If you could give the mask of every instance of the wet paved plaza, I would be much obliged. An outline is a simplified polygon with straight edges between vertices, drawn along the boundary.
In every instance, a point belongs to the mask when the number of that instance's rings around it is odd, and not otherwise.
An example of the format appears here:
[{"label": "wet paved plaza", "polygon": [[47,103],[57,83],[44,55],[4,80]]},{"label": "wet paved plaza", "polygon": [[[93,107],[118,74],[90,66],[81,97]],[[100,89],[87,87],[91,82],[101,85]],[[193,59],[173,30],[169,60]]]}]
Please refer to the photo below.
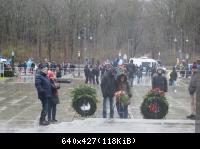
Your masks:
[{"label": "wet paved plaza", "polygon": [[170,87],[168,93],[166,94],[169,104],[169,112],[164,120],[144,120],[140,112],[140,106],[146,93],[151,89],[151,83],[149,77],[144,77],[141,84],[134,83],[132,90],[133,95],[131,103],[129,107],[129,111],[130,119],[123,120],[118,118],[118,115],[115,108],[114,119],[102,119],[102,97],[101,93],[100,86],[94,85],[98,92],[99,101],[97,110],[94,116],[89,118],[80,118],[71,107],[71,101],[70,92],[81,83],[84,83],[84,79],[78,79],[74,78],[70,84],[62,83],[59,92],[60,99],[60,103],[57,107],[57,119],[60,121],[56,124],[52,124],[46,127],[42,127],[38,125],[38,121],[41,109],[41,105],[39,100],[37,98],[37,93],[34,84],[34,77],[30,76],[25,77],[17,78],[13,79],[15,80],[3,81],[0,82],[0,132],[189,132],[194,133],[194,121],[188,120],[187,121],[186,116],[190,114],[190,97],[187,89],[188,85],[185,81],[180,79],[177,84],[176,91],[174,93],[174,89]]}]

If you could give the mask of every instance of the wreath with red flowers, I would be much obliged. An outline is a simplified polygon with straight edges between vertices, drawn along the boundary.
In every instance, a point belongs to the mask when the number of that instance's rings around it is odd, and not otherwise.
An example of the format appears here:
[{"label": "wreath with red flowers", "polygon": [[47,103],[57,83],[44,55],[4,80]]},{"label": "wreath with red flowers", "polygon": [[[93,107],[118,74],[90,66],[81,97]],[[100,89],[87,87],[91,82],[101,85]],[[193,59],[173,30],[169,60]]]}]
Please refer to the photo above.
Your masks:
[{"label": "wreath with red flowers", "polygon": [[141,105],[141,112],[144,118],[149,119],[161,119],[165,117],[168,112],[169,105],[166,97],[164,92],[159,90],[160,89],[154,89],[150,91],[149,91],[146,96],[145,96],[143,101]]}]

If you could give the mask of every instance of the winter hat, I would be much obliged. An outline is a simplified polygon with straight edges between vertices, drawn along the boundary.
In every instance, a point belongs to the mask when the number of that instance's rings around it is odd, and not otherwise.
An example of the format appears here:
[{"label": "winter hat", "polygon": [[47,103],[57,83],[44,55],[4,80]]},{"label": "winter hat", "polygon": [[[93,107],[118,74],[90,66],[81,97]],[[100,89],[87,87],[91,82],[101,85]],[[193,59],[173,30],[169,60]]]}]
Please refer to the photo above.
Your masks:
[{"label": "winter hat", "polygon": [[161,68],[157,68],[157,72],[158,74],[162,74],[163,73],[163,69]]},{"label": "winter hat", "polygon": [[51,80],[51,78],[55,78],[55,76],[54,72],[50,71],[49,70],[47,75],[49,79],[50,78]]},{"label": "winter hat", "polygon": [[43,73],[46,69],[47,70],[49,69],[46,67],[43,67],[40,69]]}]

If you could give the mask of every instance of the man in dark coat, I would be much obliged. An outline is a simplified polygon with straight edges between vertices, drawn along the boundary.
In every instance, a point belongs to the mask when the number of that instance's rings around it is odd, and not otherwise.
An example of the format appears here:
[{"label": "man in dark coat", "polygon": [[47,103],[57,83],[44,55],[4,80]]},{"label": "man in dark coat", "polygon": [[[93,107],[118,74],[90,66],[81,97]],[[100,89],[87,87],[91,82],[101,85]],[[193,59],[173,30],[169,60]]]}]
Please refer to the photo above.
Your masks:
[{"label": "man in dark coat", "polygon": [[43,67],[39,69],[41,70],[37,75],[36,73],[35,80],[35,86],[37,90],[38,94],[38,98],[39,98],[42,104],[42,108],[39,124],[42,125],[48,125],[49,123],[49,122],[45,120],[46,116],[48,112],[48,107],[49,101],[52,96],[52,93],[50,81],[47,76],[48,70],[48,68],[47,67]]},{"label": "man in dark coat", "polygon": [[114,69],[113,68],[109,70],[102,79],[101,84],[101,88],[103,96],[103,118],[106,118],[107,116],[107,112],[106,105],[108,99],[110,103],[110,118],[113,118],[114,114],[113,103],[114,94],[116,89],[116,81],[114,77],[115,73]]},{"label": "man in dark coat", "polygon": [[87,84],[89,80],[90,74],[90,68],[89,70],[88,65],[86,65],[84,69],[85,79],[86,77],[85,83]]},{"label": "man in dark coat", "polygon": [[128,74],[128,78],[131,86],[133,86],[133,83],[134,75],[136,71],[136,67],[133,63],[133,60],[131,60],[129,64],[128,64],[126,69],[127,69]]},{"label": "man in dark coat", "polygon": [[95,80],[98,85],[99,85],[99,77],[100,71],[98,66],[96,65],[93,71],[94,71]]},{"label": "man in dark coat", "polygon": [[173,70],[170,74],[169,85],[173,86],[174,90],[175,93],[176,91],[176,89],[175,89],[177,77],[178,76],[176,70],[175,66],[174,68],[173,66]]},{"label": "man in dark coat", "polygon": [[154,76],[152,80],[152,89],[154,89],[158,88],[162,91],[167,92],[168,90],[168,86],[166,77],[161,74],[163,74],[163,70],[162,69],[158,69],[157,71],[157,75]]}]

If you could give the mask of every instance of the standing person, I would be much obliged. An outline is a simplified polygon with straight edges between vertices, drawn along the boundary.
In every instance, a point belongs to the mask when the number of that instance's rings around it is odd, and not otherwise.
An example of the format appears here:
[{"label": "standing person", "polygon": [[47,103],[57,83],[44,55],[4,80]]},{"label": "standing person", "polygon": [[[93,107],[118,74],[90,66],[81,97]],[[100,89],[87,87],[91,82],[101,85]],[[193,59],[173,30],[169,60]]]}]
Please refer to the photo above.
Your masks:
[{"label": "standing person", "polygon": [[62,76],[61,71],[61,67],[62,66],[58,65],[56,67],[56,78],[61,78]]},{"label": "standing person", "polygon": [[35,64],[36,63],[32,62],[31,67],[31,72],[33,75],[34,67],[35,69]]},{"label": "standing person", "polygon": [[94,72],[95,80],[97,84],[98,86],[99,84],[99,79],[100,71],[98,65],[96,65],[94,69]]},{"label": "standing person", "polygon": [[100,67],[100,71],[101,75],[100,74],[101,79],[102,79],[106,70],[106,66],[102,64]]},{"label": "standing person", "polygon": [[191,97],[191,113],[188,117],[187,115],[187,118],[192,119],[196,119],[196,115],[197,111],[200,106],[199,104],[200,98],[200,70],[197,69],[197,67],[194,67],[193,70],[193,72],[189,86],[189,93]]},{"label": "standing person", "polygon": [[50,64],[48,63],[50,63],[47,58],[45,58],[44,63],[44,67],[47,67],[49,70]]},{"label": "standing person", "polygon": [[137,71],[137,80],[138,78],[137,83],[140,84],[138,83],[142,82],[142,74],[143,76],[142,72],[143,70],[142,66],[140,66]]},{"label": "standing person", "polygon": [[133,64],[133,60],[131,60],[129,64],[128,64],[126,68],[128,73],[128,78],[131,86],[133,86],[134,76],[135,71],[136,73],[136,66]]},{"label": "standing person", "polygon": [[21,62],[19,62],[18,67],[19,74],[21,75],[22,68],[23,66]]},{"label": "standing person", "polygon": [[103,96],[103,118],[107,118],[107,101],[109,101],[110,105],[110,118],[113,118],[114,114],[113,103],[114,99],[114,95],[116,88],[116,81],[114,77],[115,73],[115,72],[114,68],[110,68],[112,69],[109,69],[107,73],[103,76],[101,83],[101,89]]},{"label": "standing person", "polygon": [[129,98],[124,104],[122,101],[121,102],[119,98],[116,98],[117,102],[116,103],[117,110],[120,117],[121,118],[128,118],[128,106],[130,103],[130,99],[132,96],[130,89],[130,87],[127,80],[127,76],[123,73],[122,73],[118,75],[117,80],[116,91],[119,91],[124,92],[125,95],[128,95],[128,99]]},{"label": "standing person", "polygon": [[193,71],[194,70],[197,69],[198,65],[197,66],[197,62],[194,62],[192,66]]},{"label": "standing person", "polygon": [[87,64],[84,68],[84,72],[86,80],[85,79],[85,84],[87,84],[89,80],[90,74],[90,69],[89,69]]},{"label": "standing person", "polygon": [[46,121],[46,117],[48,110],[49,101],[52,96],[51,84],[50,81],[47,76],[48,70],[48,68],[46,67],[42,67],[41,65],[40,71],[36,74],[35,79],[35,86],[37,90],[38,94],[38,98],[39,98],[42,104],[42,109],[39,122],[39,125],[49,125],[49,123],[50,122]]},{"label": "standing person", "polygon": [[23,65],[24,69],[24,74],[26,75],[27,66],[27,62],[25,61]]},{"label": "standing person", "polygon": [[156,73],[156,65],[153,65],[151,69],[151,78],[153,78]]},{"label": "standing person", "polygon": [[162,91],[167,92],[168,90],[167,78],[166,77],[161,74],[163,74],[163,70],[159,68],[157,70],[157,75],[156,73],[152,80],[152,89],[156,89],[157,88],[161,90]]},{"label": "standing person", "polygon": [[92,65],[90,65],[89,71],[90,69],[89,78],[90,84],[93,84],[91,83],[95,84],[95,71]]},{"label": "standing person", "polygon": [[176,87],[177,74],[176,69],[177,68],[173,67],[173,70],[170,74],[170,81],[169,79],[170,83],[170,86],[171,84],[174,88],[174,92],[176,92],[175,85]]},{"label": "standing person", "polygon": [[48,116],[48,121],[51,122],[57,122],[56,117],[56,108],[57,104],[61,103],[59,101],[58,93],[58,89],[61,87],[56,83],[55,79],[55,75],[52,71],[48,71],[48,74],[47,74],[50,80],[52,93],[52,97],[50,101],[49,101]]}]

